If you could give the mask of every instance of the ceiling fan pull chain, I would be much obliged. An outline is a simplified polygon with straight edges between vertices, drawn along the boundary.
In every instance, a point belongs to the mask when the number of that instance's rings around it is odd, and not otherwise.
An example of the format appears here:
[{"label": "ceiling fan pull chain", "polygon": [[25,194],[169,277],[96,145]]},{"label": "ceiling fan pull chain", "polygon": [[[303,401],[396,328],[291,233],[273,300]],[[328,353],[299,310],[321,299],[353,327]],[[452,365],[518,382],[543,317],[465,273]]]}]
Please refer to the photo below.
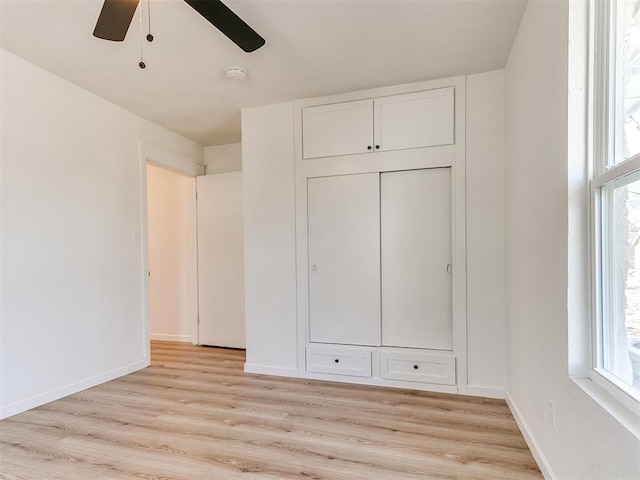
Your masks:
[{"label": "ceiling fan pull chain", "polygon": [[140,8],[139,19],[140,42],[140,61],[138,64],[141,70],[146,68],[146,64],[144,63],[143,54],[143,16],[142,11],[143,9],[141,4]]},{"label": "ceiling fan pull chain", "polygon": [[151,33],[151,23],[150,4],[150,0],[147,0],[147,5],[148,25],[148,33],[146,37],[146,38],[148,42],[152,42],[154,40],[154,36]]}]

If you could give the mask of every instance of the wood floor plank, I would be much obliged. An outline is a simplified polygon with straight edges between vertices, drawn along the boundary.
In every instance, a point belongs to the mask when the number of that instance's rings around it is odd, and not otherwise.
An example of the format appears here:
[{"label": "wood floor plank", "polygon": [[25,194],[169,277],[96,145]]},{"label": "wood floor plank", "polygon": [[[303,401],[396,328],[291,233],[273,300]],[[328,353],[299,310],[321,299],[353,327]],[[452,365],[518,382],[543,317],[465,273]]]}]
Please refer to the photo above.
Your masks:
[{"label": "wood floor plank", "polygon": [[227,479],[409,480],[420,479],[478,480],[483,479],[528,480],[543,478],[504,401],[435,393],[243,374],[244,351],[152,341],[152,365],[146,369],[15,416],[0,422],[0,479],[174,479],[178,480]]}]

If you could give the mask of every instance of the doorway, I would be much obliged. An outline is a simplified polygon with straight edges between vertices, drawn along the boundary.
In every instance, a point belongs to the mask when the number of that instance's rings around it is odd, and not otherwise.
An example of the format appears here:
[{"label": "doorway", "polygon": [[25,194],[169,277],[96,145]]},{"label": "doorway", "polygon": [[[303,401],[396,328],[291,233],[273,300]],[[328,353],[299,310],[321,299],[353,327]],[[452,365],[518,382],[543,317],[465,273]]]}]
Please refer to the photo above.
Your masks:
[{"label": "doorway", "polygon": [[244,312],[244,274],[242,216],[242,171],[217,172],[205,176],[205,165],[146,143],[141,142],[143,209],[142,237],[146,356],[150,360],[149,340],[189,342],[194,344],[235,348],[245,348]]},{"label": "doorway", "polygon": [[198,343],[197,317],[198,313],[197,280],[197,262],[196,179],[147,162],[146,166],[147,188],[148,256],[149,336],[151,340],[159,340]]}]

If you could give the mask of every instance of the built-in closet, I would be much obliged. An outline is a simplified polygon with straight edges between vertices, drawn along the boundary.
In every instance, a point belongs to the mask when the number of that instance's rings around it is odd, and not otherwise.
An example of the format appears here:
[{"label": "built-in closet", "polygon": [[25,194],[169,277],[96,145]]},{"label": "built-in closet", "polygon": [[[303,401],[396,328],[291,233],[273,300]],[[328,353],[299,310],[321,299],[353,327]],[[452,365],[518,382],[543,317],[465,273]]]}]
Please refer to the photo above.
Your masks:
[{"label": "built-in closet", "polygon": [[305,377],[457,392],[457,376],[465,375],[464,220],[464,79],[455,79],[449,84],[427,89],[424,83],[379,90],[381,94],[367,97],[367,92],[312,99],[296,102],[296,200],[297,206],[299,354]]}]

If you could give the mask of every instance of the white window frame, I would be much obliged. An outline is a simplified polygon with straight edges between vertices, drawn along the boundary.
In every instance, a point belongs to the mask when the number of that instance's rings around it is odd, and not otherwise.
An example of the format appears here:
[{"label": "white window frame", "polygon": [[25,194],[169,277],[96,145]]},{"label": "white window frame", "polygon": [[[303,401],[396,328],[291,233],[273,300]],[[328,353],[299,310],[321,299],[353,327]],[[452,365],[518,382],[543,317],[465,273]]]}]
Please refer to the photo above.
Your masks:
[{"label": "white window frame", "polygon": [[640,393],[622,381],[603,367],[603,290],[611,287],[603,274],[603,249],[608,245],[603,237],[603,215],[607,214],[601,210],[602,187],[619,179],[640,172],[640,153],[613,166],[606,167],[606,159],[615,156],[616,133],[615,128],[615,25],[615,0],[591,1],[590,18],[590,99],[589,104],[590,146],[589,151],[590,179],[590,241],[592,290],[591,353],[591,363],[589,377],[592,381],[637,415],[640,414]]}]

